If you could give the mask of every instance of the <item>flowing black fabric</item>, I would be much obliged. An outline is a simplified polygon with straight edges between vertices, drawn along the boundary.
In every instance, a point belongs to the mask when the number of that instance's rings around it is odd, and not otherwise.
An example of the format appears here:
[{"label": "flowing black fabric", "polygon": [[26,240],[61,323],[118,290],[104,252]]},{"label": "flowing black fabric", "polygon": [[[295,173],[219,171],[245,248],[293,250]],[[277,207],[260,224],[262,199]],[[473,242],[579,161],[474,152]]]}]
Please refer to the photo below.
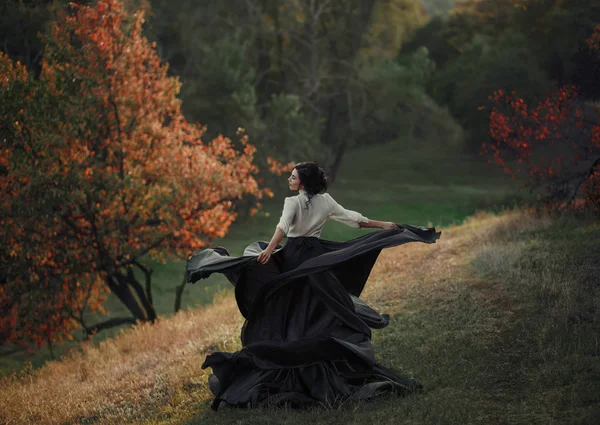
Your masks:
[{"label": "flowing black fabric", "polygon": [[421,388],[420,384],[376,363],[371,342],[371,328],[383,328],[389,324],[389,316],[377,312],[359,298],[373,266],[382,249],[410,242],[434,243],[442,234],[433,228],[400,225],[400,230],[395,229],[375,231],[345,242],[329,241],[315,237],[288,238],[285,246],[278,245],[267,264],[257,263],[257,255],[269,245],[261,240],[248,246],[241,257],[231,257],[223,247],[206,249],[193,256],[186,266],[187,281],[193,283],[215,272],[224,273],[235,287],[235,296],[240,311],[246,320],[241,333],[242,349],[234,353],[216,352],[207,356],[202,368],[212,367],[213,373],[209,378],[209,385],[215,397],[212,407],[215,411],[222,402],[239,407],[254,407],[263,404],[285,404],[298,407],[318,403],[329,405],[348,399],[368,399],[386,392],[407,394]]}]

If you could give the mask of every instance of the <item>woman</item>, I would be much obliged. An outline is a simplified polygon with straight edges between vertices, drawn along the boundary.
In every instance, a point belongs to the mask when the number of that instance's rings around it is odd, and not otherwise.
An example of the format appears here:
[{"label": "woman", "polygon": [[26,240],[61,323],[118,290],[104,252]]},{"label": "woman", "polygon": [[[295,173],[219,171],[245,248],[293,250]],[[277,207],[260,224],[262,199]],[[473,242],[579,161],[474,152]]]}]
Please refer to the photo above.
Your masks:
[{"label": "woman", "polygon": [[[323,170],[314,162],[303,162],[295,166],[288,180],[290,190],[299,191],[298,196],[286,197],[282,214],[270,243],[256,242],[248,246],[241,257],[231,257],[223,247],[205,249],[191,258],[186,269],[188,281],[192,283],[215,272],[224,273],[235,287],[236,300],[241,313],[246,319],[241,333],[242,349],[234,353],[219,352],[208,355],[203,366],[213,368],[208,383],[215,396],[212,408],[216,410],[221,402],[240,407],[253,407],[265,404],[284,404],[295,406],[318,404],[330,405],[349,399],[368,399],[386,392],[406,394],[419,389],[418,383],[376,363],[371,343],[371,328],[382,328],[388,325],[389,317],[376,312],[358,298],[381,249],[413,241],[432,243],[441,235],[432,228],[416,227],[369,219],[357,212],[345,209],[327,193],[327,178]],[[327,217],[357,228],[378,228],[382,229],[345,242],[336,242],[319,239],[320,234]],[[287,235],[287,243],[283,247],[278,243]]]}]

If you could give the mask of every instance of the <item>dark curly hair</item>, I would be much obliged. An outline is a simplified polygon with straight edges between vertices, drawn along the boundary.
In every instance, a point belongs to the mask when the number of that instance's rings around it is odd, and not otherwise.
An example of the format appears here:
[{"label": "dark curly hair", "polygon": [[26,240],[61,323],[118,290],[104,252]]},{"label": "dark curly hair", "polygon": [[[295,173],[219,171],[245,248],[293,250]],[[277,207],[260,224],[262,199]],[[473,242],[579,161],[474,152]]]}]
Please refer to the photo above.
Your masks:
[{"label": "dark curly hair", "polygon": [[328,179],[324,170],[315,162],[300,162],[294,166],[298,174],[300,181],[303,185],[309,199],[307,203],[307,207],[310,202],[312,197],[317,194],[326,192],[328,184]]}]

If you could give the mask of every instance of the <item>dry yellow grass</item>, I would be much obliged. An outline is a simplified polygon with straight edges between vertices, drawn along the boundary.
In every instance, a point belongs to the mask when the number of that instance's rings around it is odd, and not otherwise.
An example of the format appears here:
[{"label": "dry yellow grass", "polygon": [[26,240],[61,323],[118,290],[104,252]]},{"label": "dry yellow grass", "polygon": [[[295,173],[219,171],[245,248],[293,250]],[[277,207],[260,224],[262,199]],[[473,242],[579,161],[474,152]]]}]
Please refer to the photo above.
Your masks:
[{"label": "dry yellow grass", "polygon": [[[230,293],[208,307],[179,313],[171,318],[163,318],[154,325],[144,324],[132,327],[113,339],[102,342],[98,347],[83,345],[81,351],[58,361],[51,362],[35,372],[5,379],[0,384],[0,421],[9,424],[49,424],[82,423],[106,424],[119,423],[147,423],[156,419],[174,417],[181,421],[207,408],[211,395],[206,384],[207,372],[200,368],[206,354],[216,349],[236,350],[239,346],[239,330],[243,320]],[[410,244],[382,251],[364,293],[364,299],[376,308],[393,314],[403,309],[403,298],[416,292],[422,298],[424,307],[447,291],[436,291],[442,286],[481,284],[467,264],[486,247],[486,243],[503,232],[513,232],[549,224],[549,220],[536,217],[524,212],[511,210],[498,215],[480,212],[461,225],[443,229],[442,238],[434,245]]]},{"label": "dry yellow grass", "polygon": [[[155,325],[143,324],[128,329],[113,339],[104,341],[97,347],[83,344],[80,351],[58,361],[51,362],[35,372],[5,379],[0,386],[0,398],[2,402],[0,422],[10,424],[54,424],[77,423],[84,418],[95,418],[94,423],[128,423],[155,413],[158,406],[163,409],[173,402],[192,403],[209,398],[209,391],[205,384],[207,371],[200,369],[205,353],[218,347],[234,348],[238,341],[238,330],[242,321],[232,296],[225,296],[212,306],[179,313],[171,318],[159,320]],[[194,392],[186,391],[187,399],[183,401],[178,393],[181,388],[195,388]]]},{"label": "dry yellow grass", "polygon": [[501,214],[497,215],[485,212],[480,212],[468,218],[461,224],[442,229],[442,236],[434,245],[416,244],[404,245],[383,251],[378,259],[362,297],[375,308],[393,313],[403,310],[406,294],[417,294],[427,305],[450,292],[437,290],[442,286],[447,287],[458,284],[475,286],[482,283],[481,278],[476,275],[473,269],[467,266],[490,245],[497,249],[496,239],[502,238],[503,234],[518,233],[522,230],[549,226],[552,222],[548,216],[536,216],[532,213],[521,210],[506,210]]}]

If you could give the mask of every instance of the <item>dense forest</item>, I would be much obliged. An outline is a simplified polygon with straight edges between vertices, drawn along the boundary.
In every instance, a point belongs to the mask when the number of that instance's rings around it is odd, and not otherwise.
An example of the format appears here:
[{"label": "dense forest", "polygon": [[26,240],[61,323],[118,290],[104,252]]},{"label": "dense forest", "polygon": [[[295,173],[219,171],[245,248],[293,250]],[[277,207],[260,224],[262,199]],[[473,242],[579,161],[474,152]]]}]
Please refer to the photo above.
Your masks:
[{"label": "dense forest", "polygon": [[[124,2],[131,11],[140,8],[145,12],[144,35],[156,43],[160,59],[169,64],[169,72],[183,82],[180,94],[186,119],[207,125],[206,139],[220,133],[232,137],[238,128],[245,128],[254,144],[282,161],[311,157],[325,164],[334,177],[348,147],[379,143],[398,137],[433,144],[462,144],[474,153],[488,137],[488,115],[485,109],[494,90],[515,91],[532,103],[553,89],[574,83],[582,100],[597,100],[600,96],[600,58],[587,42],[600,18],[600,6],[592,0],[467,0],[463,1],[441,0],[345,0],[341,1],[273,0],[192,1],[130,0]],[[0,27],[3,52],[38,73],[45,47],[38,34],[48,30],[50,23],[68,14],[68,1],[10,0],[3,2]]]}]

